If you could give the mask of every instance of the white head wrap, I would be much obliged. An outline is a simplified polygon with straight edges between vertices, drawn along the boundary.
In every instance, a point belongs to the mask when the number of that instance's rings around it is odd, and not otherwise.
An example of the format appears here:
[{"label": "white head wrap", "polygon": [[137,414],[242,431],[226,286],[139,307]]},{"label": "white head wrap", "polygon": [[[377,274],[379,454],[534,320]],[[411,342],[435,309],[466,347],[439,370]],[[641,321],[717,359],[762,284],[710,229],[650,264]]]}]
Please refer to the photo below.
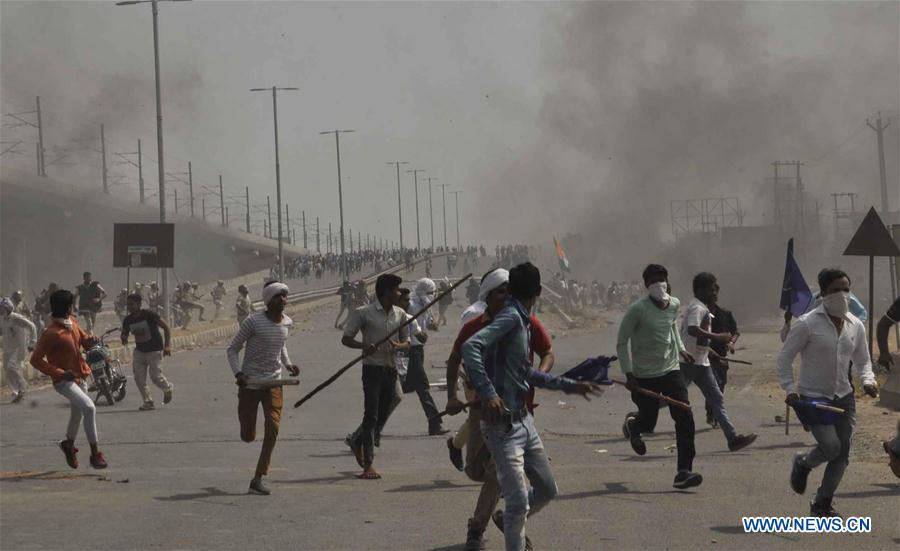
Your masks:
[{"label": "white head wrap", "polygon": [[280,282],[274,282],[264,287],[262,293],[262,299],[264,304],[267,305],[276,296],[280,294],[289,292],[288,286]]},{"label": "white head wrap", "polygon": [[499,268],[486,275],[480,286],[478,298],[479,302],[485,302],[489,293],[509,281],[509,272],[505,269]]},{"label": "white head wrap", "polygon": [[414,291],[416,296],[420,297],[424,297],[427,295],[432,294],[436,292],[436,286],[433,280],[426,278],[420,278],[416,283]]},{"label": "white head wrap", "polygon": [[476,302],[468,306],[463,312],[461,316],[461,323],[465,324],[478,316],[482,315],[485,311],[487,306],[484,301],[476,301]]},{"label": "white head wrap", "polygon": [[15,309],[13,302],[8,298],[3,298],[0,301],[0,314],[5,315],[12,313]]}]

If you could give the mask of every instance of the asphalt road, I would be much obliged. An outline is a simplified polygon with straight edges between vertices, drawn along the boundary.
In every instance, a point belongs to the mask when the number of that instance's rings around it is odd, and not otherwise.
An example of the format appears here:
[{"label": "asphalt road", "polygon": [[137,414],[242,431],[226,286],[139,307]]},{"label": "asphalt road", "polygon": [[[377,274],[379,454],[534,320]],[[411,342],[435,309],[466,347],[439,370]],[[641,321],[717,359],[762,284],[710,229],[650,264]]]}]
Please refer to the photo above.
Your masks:
[{"label": "asphalt road", "polygon": [[[292,403],[354,356],[339,344],[340,333],[332,328],[334,310],[330,304],[294,314],[298,328],[288,342],[293,359],[301,365],[301,387],[287,387],[283,423],[268,482],[274,493],[266,498],[246,494],[260,446],[239,441],[235,389],[223,346],[178,353],[163,366],[175,386],[175,401],[152,412],[138,412],[139,398],[133,386],[123,403],[99,409],[99,431],[110,468],[101,472],[87,468],[87,444],[79,434],[81,469],[69,470],[55,443],[63,436],[69,405],[51,390],[33,392],[30,405],[0,405],[0,545],[4,549],[237,549],[249,548],[324,549],[460,549],[479,487],[449,465],[444,437],[427,437],[426,420],[414,395],[407,395],[387,426],[376,465],[385,478],[377,482],[354,479],[359,468],[341,440],[362,418],[362,395],[359,371],[355,369],[298,410]],[[795,496],[786,484],[791,455],[813,441],[799,429],[788,436],[772,421],[773,401],[746,386],[746,371],[734,367],[727,405],[740,431],[757,431],[761,436],[752,448],[729,454],[721,432],[703,426],[697,436],[696,469],[704,475],[704,485],[686,492],[671,488],[675,466],[673,424],[663,413],[655,436],[648,437],[648,455],[637,458],[619,433],[623,415],[633,408],[625,392],[616,386],[594,401],[539,390],[537,418],[560,489],[560,497],[528,522],[527,531],[538,549],[689,549],[896,548],[900,540],[900,488],[882,463],[850,462],[835,504],[846,515],[871,516],[873,533],[856,535],[743,534],[742,515],[806,515],[809,496]],[[559,372],[590,355],[613,352],[615,325],[595,334],[580,337],[560,336],[554,340]],[[432,335],[425,364],[444,364],[456,326]],[[502,549],[501,533],[488,527],[489,549]],[[462,306],[461,293],[449,316],[453,325]],[[428,369],[433,383],[443,376],[442,369]],[[821,469],[811,475],[811,489],[819,480]],[[447,421],[452,428],[463,420],[460,415]],[[444,402],[443,391],[434,391],[440,407]],[[691,396],[700,405],[699,391],[692,387]]]}]

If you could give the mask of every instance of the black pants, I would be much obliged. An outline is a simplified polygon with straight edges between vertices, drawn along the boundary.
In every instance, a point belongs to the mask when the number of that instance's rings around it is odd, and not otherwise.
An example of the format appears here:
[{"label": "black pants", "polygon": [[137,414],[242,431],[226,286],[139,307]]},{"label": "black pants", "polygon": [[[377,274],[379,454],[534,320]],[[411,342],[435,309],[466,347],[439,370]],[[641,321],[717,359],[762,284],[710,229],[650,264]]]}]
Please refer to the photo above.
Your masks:
[{"label": "black pants", "polygon": [[[424,365],[424,346],[415,346],[410,348],[408,370],[405,380],[403,382],[403,393],[416,392],[427,419],[432,419],[438,415],[439,411],[430,393],[430,388]],[[440,428],[443,424],[439,418],[434,421],[429,421],[429,431]]]},{"label": "black pants", "polygon": [[396,394],[396,371],[390,368],[372,365],[362,365],[362,378],[364,394],[364,412],[361,430],[358,437],[360,445],[363,449],[364,466],[368,467],[373,463],[375,446],[374,442],[375,434],[381,419],[386,420],[390,413]]},{"label": "black pants", "polygon": [[[695,452],[694,438],[695,427],[692,413],[673,405],[669,405],[670,414],[675,423],[677,451],[677,462],[678,470],[691,470]],[[689,396],[680,370],[675,369],[659,377],[653,378],[636,378],[638,385],[643,388],[661,393],[676,400],[689,403]],[[654,428],[658,417],[660,401],[655,398],[632,391],[631,396],[639,411],[636,419],[635,428],[638,433],[648,432]]]},{"label": "black pants", "polygon": [[[723,362],[718,361],[714,359],[710,359],[712,370],[720,391],[724,394],[725,388],[727,384],[728,365]],[[707,400],[705,407],[708,419],[713,416],[712,409]]]}]

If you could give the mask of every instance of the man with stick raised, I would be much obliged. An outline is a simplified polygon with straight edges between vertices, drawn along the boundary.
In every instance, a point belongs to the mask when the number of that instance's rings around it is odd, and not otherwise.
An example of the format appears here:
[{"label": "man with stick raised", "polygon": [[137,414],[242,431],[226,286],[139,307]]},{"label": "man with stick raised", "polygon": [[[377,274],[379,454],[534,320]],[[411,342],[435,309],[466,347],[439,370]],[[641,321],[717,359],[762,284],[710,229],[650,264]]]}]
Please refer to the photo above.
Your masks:
[{"label": "man with stick raised", "polygon": [[[286,368],[293,377],[299,375],[299,367],[291,363],[285,343],[293,323],[290,317],[283,314],[289,289],[286,285],[277,281],[271,281],[264,286],[261,296],[267,310],[253,313],[243,320],[227,351],[227,357],[238,386],[238,411],[241,439],[247,443],[255,440],[257,412],[261,403],[265,419],[265,432],[261,451],[254,477],[250,483],[249,492],[260,495],[269,495],[270,491],[261,478],[267,474],[279,430],[283,401],[282,387],[274,383],[282,377],[282,369]],[[246,345],[242,362],[239,358],[239,352]]]},{"label": "man with stick raised", "polygon": [[[810,506],[810,516],[840,516],[832,507],[832,499],[849,461],[849,453],[856,421],[854,391],[848,371],[850,363],[862,381],[865,393],[871,397],[878,397],[878,390],[871,363],[864,324],[849,311],[850,278],[845,272],[835,269],[824,269],[817,275],[823,303],[800,317],[790,330],[776,362],[780,384],[787,394],[786,401],[789,405],[818,402],[825,406],[844,410],[836,418],[816,424],[808,424],[817,444],[812,450],[795,455],[790,476],[791,489],[802,495],[805,491],[809,472],[823,463],[827,463],[822,481]],[[801,363],[796,387],[792,366],[798,352],[801,356]]]},{"label": "man with stick raised", "polygon": [[[379,348],[374,345],[383,340],[406,322],[407,317],[403,309],[399,307],[401,278],[394,274],[381,274],[375,284],[376,301],[351,312],[344,326],[342,344],[350,348],[363,351],[362,377],[364,396],[364,413],[360,433],[350,444],[360,466],[365,470],[357,478],[373,480],[382,477],[373,467],[375,445],[374,441],[379,419],[386,419],[396,398],[397,372],[394,366],[394,353],[408,349],[407,329],[403,327],[399,332],[397,340],[389,340]],[[355,336],[362,331],[362,341],[356,341]]]},{"label": "man with stick raised", "polygon": [[[648,432],[656,425],[659,409],[659,400],[638,391],[648,390],[657,392],[684,403],[688,402],[688,394],[679,364],[680,358],[692,365],[695,359],[686,352],[676,324],[680,300],[668,294],[668,273],[665,267],[651,263],[643,271],[643,280],[649,294],[630,305],[621,322],[617,340],[617,352],[621,367],[627,379],[626,386],[631,392],[631,398],[639,410],[637,415],[626,417],[625,431],[633,449],[639,455],[646,454],[646,446],[640,433]],[[695,454],[694,438],[695,428],[693,413],[688,409],[669,403],[670,415],[675,423],[677,454],[677,473],[672,486],[681,489],[701,485],[703,476],[692,471]]]},{"label": "man with stick raised", "polygon": [[[507,551],[521,551],[526,548],[525,523],[529,511],[533,514],[549,503],[556,495],[558,490],[541,440],[535,427],[533,417],[525,405],[530,385],[582,395],[587,399],[603,392],[599,385],[555,376],[535,370],[530,359],[529,333],[530,313],[541,291],[540,272],[533,264],[527,262],[516,266],[509,272],[509,292],[511,297],[490,323],[463,344],[462,355],[467,374],[481,402],[482,416],[481,427],[486,445],[493,459],[505,503],[504,514],[493,517],[503,532]],[[532,490],[528,491],[526,477],[531,482]]]}]

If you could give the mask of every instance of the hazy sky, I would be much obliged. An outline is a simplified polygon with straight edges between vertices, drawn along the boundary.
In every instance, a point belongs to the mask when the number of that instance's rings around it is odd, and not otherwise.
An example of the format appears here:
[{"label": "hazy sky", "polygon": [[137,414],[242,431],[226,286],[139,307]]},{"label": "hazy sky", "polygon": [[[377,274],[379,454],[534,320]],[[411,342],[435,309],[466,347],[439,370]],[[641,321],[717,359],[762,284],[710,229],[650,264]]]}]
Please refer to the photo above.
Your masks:
[{"label": "hazy sky", "polygon": [[[641,213],[665,235],[669,199],[723,195],[742,196],[752,223],[765,223],[767,202],[759,188],[776,158],[805,160],[807,189],[823,197],[835,190],[858,191],[865,197],[878,190],[873,133],[860,125],[879,108],[896,117],[887,141],[892,197],[896,202],[896,140],[900,54],[897,2],[507,3],[333,3],[197,1],[159,4],[167,171],[181,173],[192,160],[196,183],[213,186],[221,172],[230,195],[240,195],[247,184],[257,204],[274,191],[271,95],[247,90],[276,84],[301,88],[278,95],[283,192],[296,220],[302,207],[308,216],[338,222],[334,139],[317,132],[336,128],[357,130],[341,141],[346,226],[396,239],[396,178],[387,161],[403,160],[460,190],[464,241],[525,241],[588,228],[599,212],[621,225]],[[113,2],[2,2],[2,6],[2,99],[4,112],[32,109],[33,95],[42,95],[48,147],[62,146],[75,137],[95,137],[103,121],[110,151],[134,151],[139,136],[148,155],[144,181],[155,186],[155,123],[150,5],[116,7]],[[402,172],[405,244],[415,244],[412,176]],[[427,185],[420,185],[422,244],[430,245]],[[97,182],[100,167],[96,156],[71,169]],[[19,157],[4,155],[3,162],[33,170],[33,144]],[[436,244],[443,242],[439,189],[434,189]],[[4,139],[33,139],[30,129],[4,129]],[[448,193],[449,242],[455,242],[452,201]],[[110,168],[135,180],[132,167],[115,165]]]}]

